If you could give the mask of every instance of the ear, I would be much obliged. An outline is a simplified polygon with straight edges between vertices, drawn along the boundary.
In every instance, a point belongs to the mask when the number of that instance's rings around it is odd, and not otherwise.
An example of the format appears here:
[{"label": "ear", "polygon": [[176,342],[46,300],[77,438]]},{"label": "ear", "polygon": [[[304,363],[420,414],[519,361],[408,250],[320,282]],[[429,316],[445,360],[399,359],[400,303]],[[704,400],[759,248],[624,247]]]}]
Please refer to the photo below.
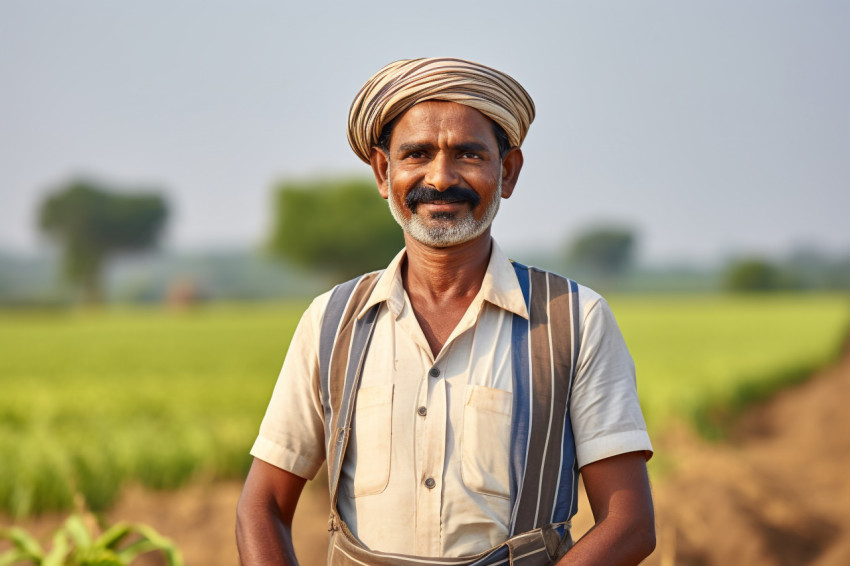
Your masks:
[{"label": "ear", "polygon": [[370,153],[370,163],[377,185],[380,194],[384,199],[388,199],[388,166],[389,160],[387,154],[380,148],[376,146],[372,146]]},{"label": "ear", "polygon": [[519,147],[515,147],[510,149],[502,160],[502,170],[501,168],[502,184],[501,197],[506,199],[511,196],[518,180],[519,175],[523,165],[524,161],[523,155]]}]

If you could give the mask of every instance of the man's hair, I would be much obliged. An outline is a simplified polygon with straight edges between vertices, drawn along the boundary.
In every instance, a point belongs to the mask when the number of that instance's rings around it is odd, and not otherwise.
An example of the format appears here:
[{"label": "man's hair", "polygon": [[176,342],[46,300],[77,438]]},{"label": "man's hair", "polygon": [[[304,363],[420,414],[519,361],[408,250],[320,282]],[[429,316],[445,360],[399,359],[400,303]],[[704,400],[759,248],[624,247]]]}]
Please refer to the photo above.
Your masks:
[{"label": "man's hair", "polygon": [[[498,124],[494,121],[490,120],[493,127],[493,131],[496,138],[500,159],[504,158],[508,151],[512,148],[510,142],[509,137],[505,130]],[[388,154],[391,136],[398,118],[396,117],[384,126],[377,141],[376,146]]]}]

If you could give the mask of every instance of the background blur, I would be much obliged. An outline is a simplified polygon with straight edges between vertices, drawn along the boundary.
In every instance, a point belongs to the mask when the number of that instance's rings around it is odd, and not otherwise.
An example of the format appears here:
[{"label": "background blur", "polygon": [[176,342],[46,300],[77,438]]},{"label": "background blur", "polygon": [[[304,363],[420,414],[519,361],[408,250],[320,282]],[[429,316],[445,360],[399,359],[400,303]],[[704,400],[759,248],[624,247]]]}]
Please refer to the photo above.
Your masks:
[{"label": "background blur", "polygon": [[[495,1],[484,4],[371,2],[346,5],[268,2],[11,2],[0,3],[0,409],[0,524],[18,522],[45,533],[78,493],[114,518],[138,517],[177,539],[191,563],[233,563],[232,512],[250,446],[297,320],[310,298],[353,274],[383,266],[401,244],[398,230],[344,135],[349,104],[363,82],[391,59],[449,55],[476,60],[509,73],[526,87],[538,108],[524,148],[525,164],[516,192],[500,209],[493,235],[511,257],[569,275],[607,293],[637,363],[639,387],[658,454],[650,464],[659,497],[660,546],[655,558],[666,563],[724,563],[716,548],[706,549],[680,514],[683,494],[700,501],[686,477],[697,467],[731,479],[721,486],[695,480],[721,512],[716,525],[744,534],[732,550],[752,549],[751,564],[828,564],[848,556],[849,518],[800,495],[773,475],[783,455],[741,465],[740,451],[757,454],[772,417],[754,413],[765,399],[839,360],[847,323],[850,280],[850,116],[849,7],[842,2],[585,2],[546,6]],[[812,400],[825,428],[808,431],[812,458],[847,462],[841,416]],[[823,470],[815,487],[829,498],[850,496]],[[327,518],[316,487],[318,525]],[[782,460],[790,473],[803,463]],[[824,404],[841,396],[820,392]]]}]

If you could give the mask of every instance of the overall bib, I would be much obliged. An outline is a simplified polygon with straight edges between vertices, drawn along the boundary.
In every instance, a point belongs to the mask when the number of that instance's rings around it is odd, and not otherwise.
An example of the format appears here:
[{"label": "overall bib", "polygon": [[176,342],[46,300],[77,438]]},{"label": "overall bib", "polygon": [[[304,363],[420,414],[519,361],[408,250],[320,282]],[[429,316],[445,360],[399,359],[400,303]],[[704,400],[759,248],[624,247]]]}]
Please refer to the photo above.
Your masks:
[{"label": "overall bib", "polygon": [[364,548],[337,513],[338,490],[342,465],[349,438],[361,371],[380,305],[376,305],[358,318],[378,279],[380,272],[371,273],[338,286],[334,289],[322,322],[319,347],[320,389],[324,413],[325,435],[331,500],[329,566],[382,565],[423,566],[431,565],[482,566],[508,565],[533,566],[554,564],[572,545],[569,520],[577,510],[578,469],[569,410],[569,404],[579,346],[578,287],[574,282],[554,274],[512,262],[529,312],[529,320],[514,314],[512,325],[513,398],[509,463],[511,512],[508,541],[477,555],[454,558],[430,558],[378,552]]}]

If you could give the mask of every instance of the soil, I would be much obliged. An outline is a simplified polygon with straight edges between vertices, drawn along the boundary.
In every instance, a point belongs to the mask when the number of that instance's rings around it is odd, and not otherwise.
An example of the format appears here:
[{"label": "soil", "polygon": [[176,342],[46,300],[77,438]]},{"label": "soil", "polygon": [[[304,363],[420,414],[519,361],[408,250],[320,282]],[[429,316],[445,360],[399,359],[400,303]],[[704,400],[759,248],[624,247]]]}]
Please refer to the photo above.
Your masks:
[{"label": "soil", "polygon": [[[841,361],[798,386],[785,390],[766,403],[749,411],[735,427],[728,443],[709,443],[696,437],[686,426],[677,427],[656,441],[656,457],[669,468],[657,474],[653,487],[656,509],[658,548],[645,563],[654,566],[690,565],[841,566],[850,564],[850,481],[846,480],[850,462],[850,351]],[[120,519],[147,523],[178,542],[189,566],[230,566],[238,563],[234,537],[234,512],[241,486],[238,482],[198,483],[176,492],[156,492],[130,487],[107,517],[114,522]],[[305,566],[324,564],[327,540],[327,489],[315,481],[307,486],[296,514],[294,533],[297,554]],[[60,523],[61,517],[47,516],[25,521],[22,525],[43,538]],[[592,525],[585,499],[573,524],[576,539]],[[160,564],[155,555],[136,563]],[[9,525],[12,521],[0,517],[0,524]]]}]

